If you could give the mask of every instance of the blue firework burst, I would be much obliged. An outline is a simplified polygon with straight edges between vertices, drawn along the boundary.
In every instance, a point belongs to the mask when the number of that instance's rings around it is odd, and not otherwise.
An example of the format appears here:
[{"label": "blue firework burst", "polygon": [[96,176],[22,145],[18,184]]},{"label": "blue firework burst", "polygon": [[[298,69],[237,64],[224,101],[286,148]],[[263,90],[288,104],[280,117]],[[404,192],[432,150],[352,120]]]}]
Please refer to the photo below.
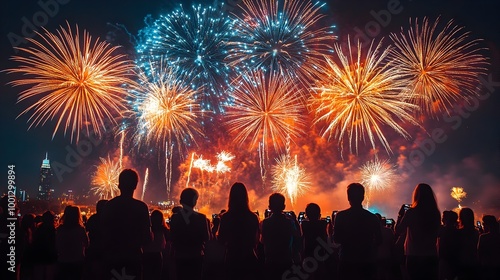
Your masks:
[{"label": "blue firework burst", "polygon": [[225,60],[229,47],[228,43],[233,35],[232,21],[215,7],[211,6],[193,5],[190,10],[186,10],[181,6],[167,15],[163,15],[151,23],[139,33],[140,42],[137,46],[139,67],[147,68],[150,60],[157,60],[161,57],[165,58],[172,69],[177,71],[179,77],[188,83],[198,92],[196,96],[204,110],[216,112],[221,112],[228,99],[225,93],[230,80],[230,68]]},{"label": "blue firework burst", "polygon": [[323,56],[332,52],[332,43],[337,37],[333,34],[334,26],[324,27],[317,26],[323,15],[318,12],[324,4],[314,3],[308,0],[286,0],[282,1],[270,0],[243,0],[241,7],[243,11],[241,16],[236,15],[236,41],[229,43],[233,46],[228,56],[231,66],[252,69],[260,69],[264,71],[274,71],[287,75],[293,79],[298,79],[303,82],[312,80],[318,72],[318,68],[323,62]]}]

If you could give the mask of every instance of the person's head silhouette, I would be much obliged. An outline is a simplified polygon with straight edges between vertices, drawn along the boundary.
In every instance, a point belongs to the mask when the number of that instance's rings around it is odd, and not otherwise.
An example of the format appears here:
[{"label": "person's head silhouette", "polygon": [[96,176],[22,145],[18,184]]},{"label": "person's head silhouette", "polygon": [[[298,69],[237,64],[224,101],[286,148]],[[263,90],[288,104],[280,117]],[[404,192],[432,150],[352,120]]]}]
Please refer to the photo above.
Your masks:
[{"label": "person's head silhouette", "polygon": [[285,198],[282,194],[278,193],[274,193],[270,195],[269,200],[269,206],[268,206],[272,213],[281,213],[285,208]]},{"label": "person's head silhouette", "polygon": [[180,202],[183,206],[184,207],[194,208],[195,204],[196,205],[199,194],[197,190],[192,188],[185,188],[181,193],[180,198]]},{"label": "person's head silhouette", "polygon": [[318,220],[321,218],[321,210],[319,205],[315,203],[309,203],[306,207],[305,211],[306,213],[307,218],[311,221]]},{"label": "person's head silhouette", "polygon": [[456,212],[452,211],[443,211],[442,220],[443,224],[446,226],[456,227],[458,223],[458,215]]},{"label": "person's head silhouette", "polygon": [[249,204],[249,200],[247,190],[244,184],[239,182],[235,182],[230,189],[228,207],[229,211],[250,211]]},{"label": "person's head silhouette", "polygon": [[415,188],[413,194],[413,199],[412,208],[417,208],[433,209],[437,209],[437,204],[435,196],[433,191],[430,185],[423,183],[419,183]]},{"label": "person's head silhouette", "polygon": [[498,233],[499,231],[499,226],[498,222],[495,217],[496,216],[490,215],[484,215],[482,218],[484,229],[484,230],[487,234],[489,232],[494,233]]},{"label": "person's head silhouette", "polygon": [[474,213],[472,209],[470,208],[461,208],[459,214],[459,218],[460,224],[462,228],[474,228]]},{"label": "person's head silhouette", "polygon": [[119,182],[118,187],[120,190],[122,196],[125,196],[132,197],[137,185],[139,178],[137,172],[131,169],[125,169],[120,173],[119,178]]},{"label": "person's head silhouette", "polygon": [[350,183],[347,188],[347,192],[348,200],[351,206],[361,206],[362,202],[364,199],[365,190],[363,185],[359,183]]},{"label": "person's head silhouette", "polygon": [[105,208],[106,204],[108,201],[109,200],[101,199],[103,200],[99,200],[96,205],[96,213],[102,213],[104,208]]}]

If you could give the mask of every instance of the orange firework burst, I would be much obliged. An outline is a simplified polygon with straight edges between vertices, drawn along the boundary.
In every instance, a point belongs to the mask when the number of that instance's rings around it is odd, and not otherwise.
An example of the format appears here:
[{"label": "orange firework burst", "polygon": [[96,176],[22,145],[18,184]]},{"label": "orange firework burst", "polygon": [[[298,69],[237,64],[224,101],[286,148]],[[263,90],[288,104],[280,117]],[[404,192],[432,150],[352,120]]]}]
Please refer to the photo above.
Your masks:
[{"label": "orange firework burst", "polygon": [[152,143],[163,147],[166,143],[171,144],[175,139],[179,149],[185,140],[190,141],[195,141],[195,134],[202,134],[200,126],[196,119],[201,115],[200,107],[195,101],[195,97],[196,91],[192,89],[177,78],[174,72],[162,61],[158,65],[150,64],[151,72],[149,76],[144,72],[140,70],[139,77],[138,98],[137,115],[139,123],[137,138],[149,144]]},{"label": "orange firework burst", "polygon": [[391,68],[393,62],[384,60],[389,52],[389,47],[381,51],[381,42],[373,49],[373,41],[366,54],[362,55],[362,47],[358,40],[357,53],[352,51],[349,39],[347,53],[336,43],[335,50],[339,62],[326,58],[329,67],[324,67],[325,77],[315,89],[318,93],[312,96],[310,104],[315,112],[315,123],[325,122],[326,126],[323,132],[323,136],[334,137],[342,147],[346,137],[351,151],[353,141],[357,153],[359,140],[365,142],[367,136],[373,148],[376,147],[376,138],[379,140],[388,153],[391,152],[388,142],[382,131],[384,126],[388,126],[407,139],[409,135],[397,121],[406,121],[416,125],[417,123],[412,114],[416,106],[407,102],[404,90],[406,82],[399,73]]},{"label": "orange firework burst", "polygon": [[93,194],[99,195],[100,199],[111,199],[119,194],[118,183],[119,175],[121,171],[120,169],[119,162],[114,162],[108,155],[108,159],[100,158],[101,164],[98,166],[96,171],[93,175],[91,183],[93,187],[90,189],[95,192]]},{"label": "orange firework burst", "polygon": [[165,175],[168,199],[170,198],[171,184],[173,166],[172,168],[174,140],[180,153],[184,143],[191,141],[195,142],[195,134],[202,134],[199,124],[197,120],[201,113],[199,105],[195,101],[195,97],[196,91],[192,89],[176,76],[172,69],[168,67],[166,61],[160,60],[159,63],[150,62],[150,71],[149,75],[142,71],[139,74],[139,85],[136,89],[138,98],[138,102],[136,114],[138,119],[138,130],[136,137],[138,143],[155,144],[164,149],[165,153]]},{"label": "orange firework burst", "polygon": [[460,203],[464,197],[465,198],[467,195],[467,194],[462,187],[452,187],[451,192],[451,197],[455,199],[456,200]]},{"label": "orange firework burst", "polygon": [[469,32],[463,32],[463,28],[456,26],[450,20],[441,32],[437,32],[438,20],[431,25],[425,17],[420,26],[417,18],[407,33],[402,30],[400,34],[390,34],[396,47],[391,52],[391,56],[398,60],[397,68],[408,77],[411,101],[419,106],[422,111],[436,118],[438,113],[448,113],[455,102],[461,99],[467,100],[478,93],[479,76],[484,73],[487,63],[485,57],[479,53],[481,49],[477,47],[479,40],[469,40]]},{"label": "orange firework burst", "polygon": [[292,81],[287,78],[281,77],[277,74],[266,74],[261,71],[252,71],[241,76],[234,87],[234,91],[232,95],[235,104],[229,107],[227,111],[229,131],[235,134],[235,140],[241,144],[251,138],[250,149],[262,144],[264,150],[267,155],[267,143],[272,142],[276,151],[285,144],[287,136],[297,137],[303,133],[303,127],[305,123],[303,111],[304,111],[303,104],[300,99],[300,90]]},{"label": "orange firework burst", "polygon": [[101,135],[105,129],[105,120],[113,120],[126,109],[125,102],[128,92],[123,86],[133,84],[133,63],[125,58],[125,55],[114,54],[118,48],[97,39],[93,41],[91,37],[85,30],[81,38],[77,25],[75,34],[68,23],[67,29],[61,28],[54,34],[45,30],[45,34],[38,34],[41,40],[37,41],[30,38],[26,39],[36,46],[27,48],[16,48],[20,51],[24,52],[27,56],[13,56],[12,60],[19,62],[22,66],[6,71],[10,73],[18,73],[24,76],[9,83],[14,86],[30,86],[19,94],[18,102],[31,99],[37,100],[19,115],[33,112],[29,119],[29,127],[43,125],[48,121],[57,120],[53,134],[53,138],[57,131],[63,127],[64,133],[71,132],[71,142],[75,136],[77,142],[84,126],[88,135],[90,126],[97,135]]}]

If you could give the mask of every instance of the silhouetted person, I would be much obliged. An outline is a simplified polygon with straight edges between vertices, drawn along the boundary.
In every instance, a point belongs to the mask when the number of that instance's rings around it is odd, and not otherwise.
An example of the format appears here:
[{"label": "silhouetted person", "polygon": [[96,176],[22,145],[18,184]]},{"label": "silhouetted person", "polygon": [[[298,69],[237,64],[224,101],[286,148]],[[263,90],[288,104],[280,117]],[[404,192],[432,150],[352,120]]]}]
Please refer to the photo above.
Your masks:
[{"label": "silhouetted person", "polygon": [[42,216],[42,221],[35,231],[33,238],[33,247],[34,277],[35,280],[41,279],[46,280],[50,280],[55,279],[55,275],[57,263],[56,235],[55,218],[54,212],[46,211]]},{"label": "silhouetted person", "polygon": [[267,279],[271,280],[282,279],[283,273],[292,268],[293,260],[293,244],[295,238],[300,238],[300,229],[296,228],[296,223],[282,212],[285,208],[285,197],[278,193],[272,193],[269,198],[269,205],[268,207],[271,212],[270,216],[262,221],[262,231],[261,240],[264,246],[265,262],[265,270]]},{"label": "silhouetted person", "polygon": [[400,209],[396,226],[396,232],[398,235],[403,234],[406,230],[406,237],[404,247],[406,258],[406,268],[411,280],[418,279],[422,279],[429,280],[438,279],[438,268],[437,239],[439,230],[441,223],[440,213],[433,190],[428,184],[418,184],[415,188],[413,194],[413,201],[411,207],[405,211],[404,204]]},{"label": "silhouetted person", "polygon": [[479,275],[479,262],[477,254],[477,247],[479,236],[479,231],[475,228],[474,219],[474,213],[472,209],[468,208],[461,208],[459,214],[459,239],[460,237],[459,263],[458,280],[467,279],[477,279]]},{"label": "silhouetted person", "polygon": [[482,271],[481,275],[483,280],[489,280],[500,279],[500,238],[499,225],[495,217],[491,215],[485,215],[482,219],[483,221],[484,233],[480,235],[478,245],[478,255],[480,263],[482,268],[481,271]]},{"label": "silhouetted person", "polygon": [[439,270],[439,279],[444,280],[448,279],[449,280],[457,278],[458,260],[459,250],[458,219],[458,213],[451,211],[444,211],[442,217],[442,222],[443,224],[440,229],[438,239]]},{"label": "silhouetted person", "polygon": [[91,216],[88,220],[86,224],[86,229],[88,234],[89,240],[89,246],[86,251],[86,272],[84,276],[87,279],[96,279],[102,275],[104,267],[103,260],[104,247],[102,217],[105,205],[109,200],[99,200],[96,205],[96,213]]},{"label": "silhouetted person", "polygon": [[154,210],[151,214],[151,229],[153,236],[152,241],[144,247],[143,264],[144,271],[143,275],[144,280],[160,280],[161,278],[163,267],[163,255],[162,253],[166,246],[167,239],[169,235],[169,230],[166,225],[164,217],[162,212],[158,210]]},{"label": "silhouetted person", "polygon": [[181,192],[180,201],[182,205],[182,209],[172,215],[170,225],[173,254],[175,261],[177,280],[197,280],[201,279],[203,258],[204,254],[204,243],[210,239],[209,226],[205,215],[197,212],[193,209],[196,205],[199,194],[194,188],[186,188]]},{"label": "silhouetted person", "polygon": [[221,216],[220,226],[218,233],[218,240],[224,244],[226,248],[225,264],[228,269],[228,279],[234,280],[253,279],[257,279],[257,256],[256,251],[259,238],[259,221],[257,215],[250,210],[247,190],[244,184],[237,182],[232,185],[229,195],[228,207],[228,211]]},{"label": "silhouetted person", "polygon": [[32,279],[33,275],[33,250],[32,246],[33,238],[34,231],[36,230],[35,218],[35,214],[26,214],[21,218],[20,229],[20,236],[16,238],[16,244],[18,247],[20,253],[16,257],[20,259],[21,262],[19,270],[19,280],[25,280]]},{"label": "silhouetted person", "polygon": [[150,222],[148,208],[144,202],[134,199],[133,194],[139,180],[138,175],[134,170],[126,169],[120,173],[118,187],[120,190],[120,195],[107,202],[103,212],[102,220],[104,232],[104,256],[107,266],[105,279],[121,277],[132,277],[136,280],[142,279],[142,248],[151,241]]},{"label": "silhouetted person", "polygon": [[394,278],[393,271],[394,258],[393,257],[395,238],[393,230],[386,225],[386,219],[381,217],[381,215],[377,213],[376,215],[379,220],[380,227],[382,236],[382,241],[377,248],[376,257],[377,279],[382,280],[389,280]]},{"label": "silhouetted person", "polygon": [[64,215],[62,220],[56,231],[56,240],[58,255],[59,270],[58,279],[65,280],[82,279],[82,275],[85,255],[85,250],[89,244],[89,240],[83,224],[81,213],[79,208],[74,206],[65,206]]},{"label": "silhouetted person", "polygon": [[366,210],[362,207],[365,191],[363,186],[358,183],[351,183],[347,188],[347,192],[348,200],[351,206],[349,209],[341,211],[337,213],[334,221],[334,231],[333,238],[334,242],[340,244],[340,254],[339,275],[340,279],[364,279],[362,280],[374,279],[375,273],[375,263],[376,249],[382,241],[380,225],[377,216]]},{"label": "silhouetted person", "polygon": [[306,207],[305,211],[307,219],[303,220],[301,224],[301,229],[303,237],[303,257],[305,261],[302,266],[307,266],[310,258],[315,259],[318,264],[318,268],[309,275],[308,279],[323,279],[325,272],[325,262],[329,255],[329,253],[325,250],[324,245],[327,244],[327,220],[321,220],[321,208],[315,203],[309,203]]}]

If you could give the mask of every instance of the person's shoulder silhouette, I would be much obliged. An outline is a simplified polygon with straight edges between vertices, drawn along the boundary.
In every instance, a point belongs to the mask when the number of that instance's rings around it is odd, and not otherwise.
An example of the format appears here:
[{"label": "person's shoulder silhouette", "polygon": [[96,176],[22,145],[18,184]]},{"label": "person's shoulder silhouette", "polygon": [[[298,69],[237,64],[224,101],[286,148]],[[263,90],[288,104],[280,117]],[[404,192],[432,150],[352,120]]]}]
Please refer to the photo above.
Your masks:
[{"label": "person's shoulder silhouette", "polygon": [[182,280],[197,280],[201,278],[205,242],[209,240],[210,235],[208,221],[205,215],[197,212],[194,210],[199,196],[198,192],[192,188],[186,188],[181,192],[180,201],[182,208],[178,208],[171,218],[170,223],[170,230],[173,253],[177,275],[177,279]]},{"label": "person's shoulder silhouette", "polygon": [[108,201],[103,209],[102,220],[105,251],[107,258],[113,261],[122,260],[139,261],[142,254],[142,247],[151,241],[150,223],[148,207],[144,202],[133,198],[133,194],[138,182],[138,175],[136,171],[129,169],[124,169],[119,176],[119,185],[120,195]]},{"label": "person's shoulder silhouette", "polygon": [[381,229],[379,224],[379,220],[376,215],[362,208],[362,203],[365,194],[364,187],[358,183],[353,183],[347,186],[347,192],[348,200],[351,206],[349,209],[338,212],[335,217],[334,222],[333,236],[334,242],[341,245],[340,250],[340,261],[339,272],[341,279],[372,279],[375,269],[374,265],[376,254],[376,249],[382,241]]}]

